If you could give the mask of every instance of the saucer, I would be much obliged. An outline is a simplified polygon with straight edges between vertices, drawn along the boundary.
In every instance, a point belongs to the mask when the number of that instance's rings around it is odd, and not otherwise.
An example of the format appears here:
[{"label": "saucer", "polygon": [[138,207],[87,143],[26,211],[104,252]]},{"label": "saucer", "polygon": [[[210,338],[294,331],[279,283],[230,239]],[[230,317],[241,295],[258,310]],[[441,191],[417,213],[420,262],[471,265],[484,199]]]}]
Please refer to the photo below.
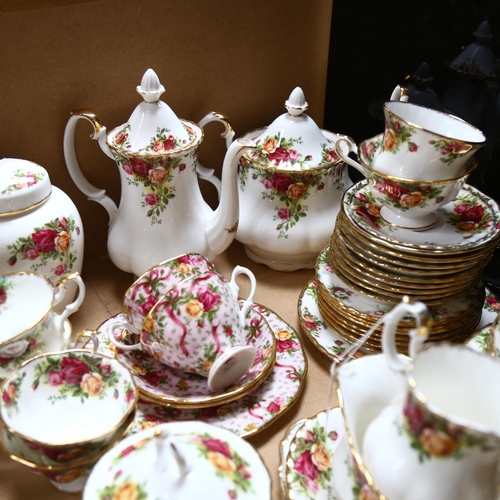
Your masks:
[{"label": "saucer", "polygon": [[[257,356],[252,366],[235,384],[225,389],[210,390],[207,383],[207,378],[199,375],[185,372],[166,365],[141,349],[130,351],[117,350],[115,354],[116,359],[131,371],[142,398],[162,405],[176,407],[202,408],[230,402],[243,396],[257,387],[271,372],[275,363],[276,351],[276,342],[272,331],[266,320],[256,310],[250,310],[246,318],[245,335],[246,344],[255,347],[257,351]],[[114,333],[120,335],[123,330],[120,326]],[[112,328],[112,322],[108,326]]]},{"label": "saucer", "polygon": [[69,320],[65,320],[63,334],[60,339],[54,339],[54,345],[50,345],[50,351],[47,349],[46,342],[40,341],[35,337],[31,338],[26,351],[20,356],[13,358],[0,358],[0,380],[1,380],[7,377],[24,362],[33,357],[48,352],[55,352],[64,350],[68,348],[72,331],[72,326]]},{"label": "saucer", "polygon": [[473,187],[467,184],[462,188],[454,201],[443,206],[437,211],[438,219],[432,227],[424,231],[415,231],[398,227],[386,222],[379,216],[375,216],[368,212],[367,207],[370,203],[370,192],[366,181],[361,181],[350,188],[345,192],[343,200],[343,209],[349,220],[364,233],[368,233],[380,243],[409,252],[451,253],[471,251],[483,247],[496,238],[500,230],[500,209],[496,202]]},{"label": "saucer", "polygon": [[[298,312],[299,320],[302,330],[314,346],[324,354],[333,360],[338,361],[342,359],[344,353],[352,344],[348,342],[336,333],[334,329],[330,328],[322,318],[317,305],[317,291],[318,281],[313,279],[305,287],[300,294],[298,302]],[[486,289],[486,299],[483,306],[481,319],[477,329],[482,329],[486,325],[492,322],[500,311],[500,301]],[[482,338],[476,335],[466,344],[481,351]],[[353,355],[359,357],[371,352],[365,349],[361,348]]]},{"label": "saucer", "polygon": [[335,408],[329,411],[328,419],[326,410],[306,420],[296,433],[291,442],[286,463],[286,479],[285,500],[332,500],[339,498],[334,490],[332,485],[333,459],[336,450],[345,435],[345,430],[343,418],[340,408]]},{"label": "saucer", "polygon": [[278,468],[278,472],[280,480],[280,484],[283,497],[286,495],[287,488],[286,469],[286,463],[288,456],[290,445],[296,433],[299,429],[306,421],[308,419],[301,419],[294,423],[286,429],[283,439],[280,444],[279,454],[280,458],[280,464]]},{"label": "saucer", "polygon": [[[154,429],[147,429],[136,435],[129,436],[101,457],[88,478],[83,495],[84,500],[111,498],[116,499],[182,498],[187,499],[209,498],[249,500],[271,500],[271,480],[267,469],[258,453],[251,445],[229,431],[201,422],[176,422],[161,425]],[[178,472],[185,466],[184,476]]]},{"label": "saucer", "polygon": [[[270,374],[258,388],[239,399],[223,405],[199,409],[183,409],[168,407],[139,398],[135,419],[129,433],[134,433],[146,428],[162,423],[176,421],[201,420],[229,430],[242,437],[248,437],[266,428],[296,403],[302,391],[307,371],[307,360],[297,332],[273,311],[259,304],[254,304],[252,308],[264,317],[273,331],[276,342],[276,361]],[[108,330],[112,325],[123,321],[124,316],[120,313],[106,320],[96,331],[99,344],[97,351],[112,357],[114,356],[115,348],[108,338]]]}]

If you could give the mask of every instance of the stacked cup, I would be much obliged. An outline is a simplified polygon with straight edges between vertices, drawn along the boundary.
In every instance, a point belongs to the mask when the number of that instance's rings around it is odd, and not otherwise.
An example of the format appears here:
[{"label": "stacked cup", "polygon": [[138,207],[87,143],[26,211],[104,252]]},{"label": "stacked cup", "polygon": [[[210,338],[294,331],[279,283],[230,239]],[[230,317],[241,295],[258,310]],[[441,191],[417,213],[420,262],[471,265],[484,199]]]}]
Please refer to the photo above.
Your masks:
[{"label": "stacked cup", "polygon": [[357,169],[367,178],[371,193],[377,202],[382,206],[380,215],[387,222],[400,227],[416,230],[423,230],[432,226],[437,220],[437,210],[454,199],[464,185],[469,175],[478,165],[473,155],[485,144],[485,137],[482,132],[468,123],[455,116],[415,104],[401,101],[389,101],[384,105],[385,125],[384,133],[363,142],[358,149],[358,158],[361,164],[346,156],[339,144],[343,141],[347,142],[352,150],[355,145],[346,138],[342,138],[337,141],[336,151],[346,162]]}]

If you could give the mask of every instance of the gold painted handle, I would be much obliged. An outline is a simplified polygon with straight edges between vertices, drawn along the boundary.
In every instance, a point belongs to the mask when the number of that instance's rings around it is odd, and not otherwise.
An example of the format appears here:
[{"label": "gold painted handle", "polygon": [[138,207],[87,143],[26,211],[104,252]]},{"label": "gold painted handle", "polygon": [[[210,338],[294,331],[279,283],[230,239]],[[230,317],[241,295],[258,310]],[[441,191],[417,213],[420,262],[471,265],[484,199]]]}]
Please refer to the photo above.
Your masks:
[{"label": "gold painted handle", "polygon": [[97,134],[102,127],[101,121],[97,114],[90,109],[86,108],[80,109],[71,111],[71,116],[78,116],[86,119],[93,125],[94,133],[90,136],[92,139],[96,139]]}]

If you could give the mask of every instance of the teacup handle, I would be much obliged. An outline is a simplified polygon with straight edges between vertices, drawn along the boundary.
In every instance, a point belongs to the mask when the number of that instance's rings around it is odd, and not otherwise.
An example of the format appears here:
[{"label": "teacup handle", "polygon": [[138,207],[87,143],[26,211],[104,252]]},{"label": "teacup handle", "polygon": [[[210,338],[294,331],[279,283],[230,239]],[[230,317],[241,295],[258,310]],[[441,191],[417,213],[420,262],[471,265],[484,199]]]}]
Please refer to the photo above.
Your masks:
[{"label": "teacup handle", "polygon": [[347,144],[349,152],[353,152],[357,153],[357,147],[355,143],[350,138],[346,137],[341,137],[336,141],[334,145],[334,149],[337,155],[346,163],[350,165],[360,172],[364,176],[366,177],[366,170],[362,165],[351,158],[346,154],[344,152],[341,146],[341,143],[344,142]]},{"label": "teacup handle", "polygon": [[245,324],[246,316],[249,310],[252,306],[254,297],[256,290],[256,279],[254,274],[249,269],[242,266],[236,266],[233,270],[229,286],[235,299],[238,300],[239,288],[236,282],[236,278],[241,274],[245,274],[250,280],[251,284],[251,289],[248,298],[244,302],[239,312],[239,324],[240,328],[244,328]]},{"label": "teacup handle", "polygon": [[406,370],[409,360],[398,353],[396,348],[395,337],[398,324],[405,316],[413,316],[416,320],[417,324],[417,328],[412,329],[409,333],[410,337],[409,354],[412,359],[417,356],[423,344],[428,338],[431,319],[427,307],[421,302],[411,302],[406,295],[402,302],[398,304],[384,316],[384,327],[381,338],[382,350],[387,360],[389,367],[395,371],[400,372]]},{"label": "teacup handle", "polygon": [[63,332],[64,327],[64,323],[70,315],[78,311],[85,297],[85,286],[83,281],[78,272],[70,274],[57,283],[57,288],[54,299],[54,305],[58,304],[64,297],[67,292],[66,284],[70,281],[75,281],[78,287],[78,291],[76,299],[65,307],[64,311],[56,319],[56,328],[59,333]]},{"label": "teacup handle", "polygon": [[90,340],[92,343],[92,347],[91,352],[96,353],[99,346],[99,340],[97,336],[96,331],[92,330],[82,330],[76,334],[74,343],[71,348],[78,348],[78,344],[81,342],[82,343],[81,348],[85,348]]},{"label": "teacup handle", "polygon": [[138,349],[142,349],[142,346],[140,342],[135,344],[129,345],[123,343],[118,340],[114,337],[114,331],[118,328],[126,329],[132,332],[137,333],[133,327],[127,322],[121,322],[112,325],[108,332],[108,338],[111,343],[117,347],[121,349],[126,351],[130,351]]}]

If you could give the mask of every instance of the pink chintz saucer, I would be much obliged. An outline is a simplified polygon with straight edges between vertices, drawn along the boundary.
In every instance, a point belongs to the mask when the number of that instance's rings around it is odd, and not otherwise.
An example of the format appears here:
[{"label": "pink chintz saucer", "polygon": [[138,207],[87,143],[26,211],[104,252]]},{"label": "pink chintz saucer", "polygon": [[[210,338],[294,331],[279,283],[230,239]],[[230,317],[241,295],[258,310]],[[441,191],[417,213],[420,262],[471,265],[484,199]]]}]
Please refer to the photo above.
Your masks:
[{"label": "pink chintz saucer", "polygon": [[[142,398],[162,405],[183,408],[202,408],[230,402],[247,394],[261,384],[271,372],[274,366],[276,357],[276,346],[274,334],[264,317],[258,312],[252,309],[248,313],[244,330],[245,334],[246,345],[252,345],[257,351],[257,356],[252,366],[236,383],[226,389],[210,390],[205,377],[173,368],[161,362],[141,349],[126,351],[117,349],[115,353],[116,359],[131,371]],[[133,343],[131,336],[119,326],[113,333],[123,342]]]}]

